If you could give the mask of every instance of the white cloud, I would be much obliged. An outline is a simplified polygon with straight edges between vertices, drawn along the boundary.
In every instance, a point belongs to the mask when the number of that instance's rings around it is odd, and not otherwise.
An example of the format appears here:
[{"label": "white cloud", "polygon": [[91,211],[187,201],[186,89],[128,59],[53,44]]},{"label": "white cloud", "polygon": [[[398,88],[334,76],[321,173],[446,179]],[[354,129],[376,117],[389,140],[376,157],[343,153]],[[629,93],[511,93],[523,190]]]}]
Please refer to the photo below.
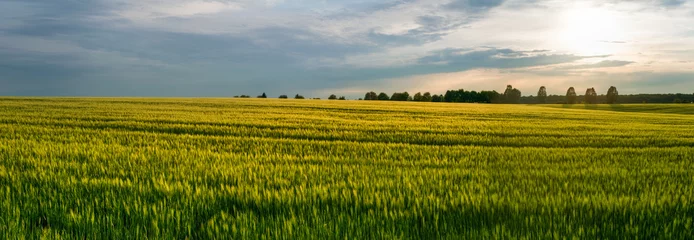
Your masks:
[{"label": "white cloud", "polygon": [[117,15],[131,20],[138,21],[148,20],[160,18],[177,17],[190,17],[198,15],[202,15],[213,14],[233,10],[238,10],[242,8],[241,3],[231,2],[205,1],[200,0],[190,1],[167,1],[145,0],[143,1],[129,2],[129,7],[118,11]]}]

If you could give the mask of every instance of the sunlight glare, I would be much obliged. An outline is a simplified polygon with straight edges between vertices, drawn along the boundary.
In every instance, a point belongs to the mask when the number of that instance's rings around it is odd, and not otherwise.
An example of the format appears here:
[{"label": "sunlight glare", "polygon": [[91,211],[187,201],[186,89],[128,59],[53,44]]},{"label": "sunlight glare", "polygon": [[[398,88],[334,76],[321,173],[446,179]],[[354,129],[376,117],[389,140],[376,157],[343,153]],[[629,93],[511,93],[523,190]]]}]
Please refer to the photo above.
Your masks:
[{"label": "sunlight glare", "polygon": [[562,33],[560,37],[563,44],[569,50],[577,54],[589,55],[610,54],[611,52],[610,45],[605,42],[621,40],[624,37],[615,13],[599,8],[579,7],[569,10],[562,14],[562,22],[560,25]]}]

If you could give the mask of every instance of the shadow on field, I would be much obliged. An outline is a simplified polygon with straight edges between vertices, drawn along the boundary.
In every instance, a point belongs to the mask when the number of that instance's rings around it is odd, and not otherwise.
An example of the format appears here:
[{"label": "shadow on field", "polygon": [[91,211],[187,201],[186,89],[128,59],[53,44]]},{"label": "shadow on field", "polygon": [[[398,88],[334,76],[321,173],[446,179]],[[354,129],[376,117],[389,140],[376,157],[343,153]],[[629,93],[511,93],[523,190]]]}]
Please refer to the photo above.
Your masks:
[{"label": "shadow on field", "polygon": [[592,110],[596,110],[598,109],[598,105],[594,104],[584,104],[584,108],[587,109]]}]

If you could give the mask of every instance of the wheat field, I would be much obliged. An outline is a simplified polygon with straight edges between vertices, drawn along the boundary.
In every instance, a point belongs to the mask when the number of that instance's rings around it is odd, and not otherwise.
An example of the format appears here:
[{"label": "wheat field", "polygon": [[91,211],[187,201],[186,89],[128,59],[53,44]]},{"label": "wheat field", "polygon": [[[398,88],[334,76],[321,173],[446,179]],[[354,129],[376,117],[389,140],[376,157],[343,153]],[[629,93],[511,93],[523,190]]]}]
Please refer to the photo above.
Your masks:
[{"label": "wheat field", "polygon": [[415,238],[486,239],[693,239],[694,229],[694,105],[515,105],[309,100],[132,98],[0,98],[0,233],[2,238],[89,239],[410,239]]}]

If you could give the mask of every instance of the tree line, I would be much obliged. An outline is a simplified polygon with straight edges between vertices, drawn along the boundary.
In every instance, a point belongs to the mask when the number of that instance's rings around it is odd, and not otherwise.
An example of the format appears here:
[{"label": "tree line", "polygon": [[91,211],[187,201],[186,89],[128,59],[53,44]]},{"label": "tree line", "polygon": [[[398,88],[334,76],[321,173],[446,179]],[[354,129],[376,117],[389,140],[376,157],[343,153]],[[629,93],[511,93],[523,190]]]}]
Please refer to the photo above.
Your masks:
[{"label": "tree line", "polygon": [[[378,94],[373,91],[367,92],[363,98],[359,98],[359,100],[377,101],[405,101],[428,102],[476,103],[495,103],[518,104],[545,104],[549,103],[562,104],[575,104],[579,103],[592,104],[605,103],[609,104],[622,103],[694,103],[694,94],[650,94],[620,95],[616,87],[612,86],[607,90],[606,94],[599,95],[593,87],[587,88],[584,95],[578,95],[574,87],[569,87],[564,95],[548,95],[545,86],[541,86],[538,91],[536,96],[522,96],[522,92],[511,85],[507,85],[506,90],[502,93],[495,91],[470,91],[462,89],[454,90],[449,90],[444,94],[432,94],[428,92],[423,93],[419,92],[412,95],[407,92],[396,92],[390,95],[384,92]],[[332,94],[327,98],[330,100],[348,100],[345,96],[339,96]],[[306,99],[302,95],[296,94],[293,99]],[[267,98],[267,94],[263,93],[256,98]],[[233,96],[239,98],[251,98],[247,95]],[[280,95],[279,99],[288,99],[288,95]]]},{"label": "tree line", "polygon": [[429,91],[424,93],[419,92],[413,95],[407,92],[396,92],[389,96],[389,95],[383,92],[377,94],[372,91],[365,94],[364,100],[391,101],[406,101],[429,102],[442,102],[465,103],[520,103],[521,91],[508,84],[506,91],[502,94],[496,91],[470,91],[462,89],[456,90],[449,90],[444,94],[436,94],[432,95]]}]

